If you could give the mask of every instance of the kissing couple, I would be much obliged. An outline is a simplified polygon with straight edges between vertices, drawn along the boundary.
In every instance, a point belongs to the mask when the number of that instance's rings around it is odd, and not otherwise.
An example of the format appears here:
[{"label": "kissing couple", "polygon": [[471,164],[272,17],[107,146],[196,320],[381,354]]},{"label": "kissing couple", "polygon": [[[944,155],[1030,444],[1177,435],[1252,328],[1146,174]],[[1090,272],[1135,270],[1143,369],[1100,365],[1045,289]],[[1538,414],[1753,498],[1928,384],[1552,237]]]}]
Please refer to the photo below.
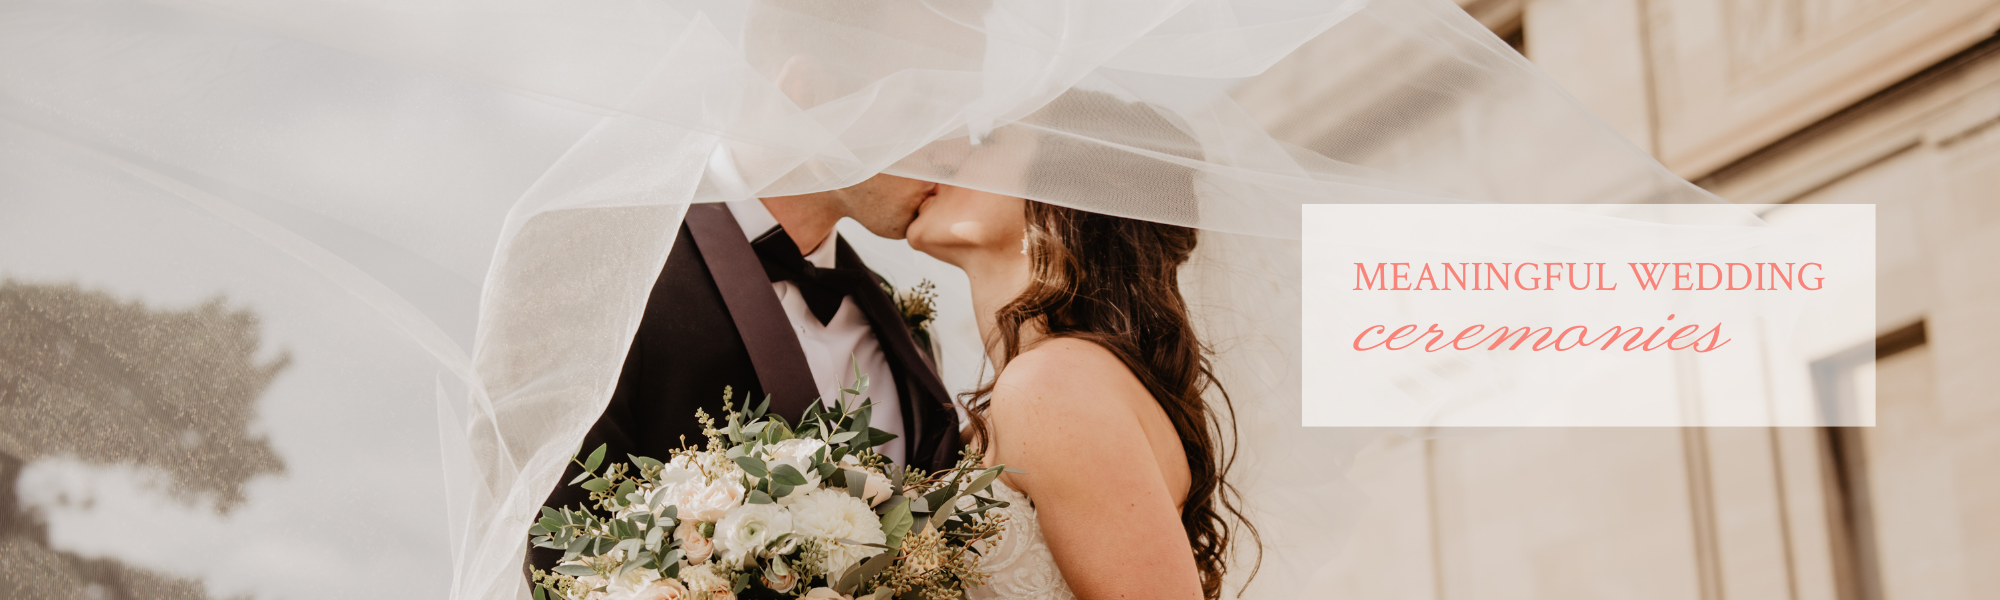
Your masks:
[{"label": "kissing couple", "polygon": [[[608,457],[659,456],[705,437],[694,411],[721,414],[725,385],[747,398],[771,397],[770,411],[795,422],[812,402],[831,402],[860,375],[868,377],[872,427],[898,436],[878,451],[896,463],[932,470],[951,467],[968,444],[1010,469],[994,486],[1009,522],[1007,533],[983,554],[990,580],[971,597],[1010,599],[1219,599],[1233,546],[1255,545],[1255,529],[1241,518],[1228,479],[1232,407],[1210,368],[1209,350],[1195,332],[1178,278],[1200,239],[1193,228],[1095,213],[978,189],[879,174],[850,187],[816,193],[691,205],[651,294],[612,398],[581,447],[608,446]],[[1145,165],[1140,158],[1113,158],[1082,167],[1065,137],[1035,135],[1035,123],[1072,130],[1100,120],[1154,132],[1152,152],[1198,159],[1199,145],[1151,106],[1075,89],[1023,121],[968,145],[954,180],[988,182],[1018,190],[1138,189],[1190,216],[1196,212],[1193,172]],[[927,344],[919,345],[896,302],[834,227],[843,218],[961,269],[968,279],[980,337],[994,374],[981,388],[955,395],[942,384]],[[587,491],[562,485],[544,503],[551,508],[585,503]],[[529,562],[545,570],[557,563],[560,551],[532,547]],[[573,463],[563,481],[580,473]]]}]

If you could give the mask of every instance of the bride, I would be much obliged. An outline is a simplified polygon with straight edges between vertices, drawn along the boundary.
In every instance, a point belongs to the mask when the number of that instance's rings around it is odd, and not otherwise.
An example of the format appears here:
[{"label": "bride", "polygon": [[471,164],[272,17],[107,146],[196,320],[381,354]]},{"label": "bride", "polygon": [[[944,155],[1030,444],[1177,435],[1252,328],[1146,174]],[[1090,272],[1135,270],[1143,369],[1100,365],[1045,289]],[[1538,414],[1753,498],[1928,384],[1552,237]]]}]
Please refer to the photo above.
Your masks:
[{"label": "bride", "polygon": [[[1231,405],[1212,375],[1206,348],[1196,335],[1178,285],[1178,272],[1199,241],[1194,229],[1079,210],[945,184],[919,208],[908,234],[911,247],[962,269],[969,279],[981,337],[997,376],[970,396],[967,440],[984,448],[986,460],[1021,472],[1003,475],[997,492],[1010,502],[1010,532],[984,562],[993,579],[972,598],[1038,599],[1219,598],[1231,548],[1256,539],[1256,529],[1243,520],[1226,477],[1232,457],[1222,447]],[[1039,139],[1003,129],[980,145],[963,167],[1019,180],[1030,189],[1070,185],[1069,178],[1098,177],[1097,185],[1133,185],[1138,169],[1080,172],[1034,157],[1061,138]],[[1162,132],[1177,131],[1151,108],[1099,93],[1071,91],[1037,114],[1044,122],[1107,119],[1145,123]],[[1156,151],[1184,155],[1195,145],[1167,137]],[[1193,210],[1192,181],[1176,184]],[[1203,393],[1214,387],[1219,405],[1211,407]]]}]

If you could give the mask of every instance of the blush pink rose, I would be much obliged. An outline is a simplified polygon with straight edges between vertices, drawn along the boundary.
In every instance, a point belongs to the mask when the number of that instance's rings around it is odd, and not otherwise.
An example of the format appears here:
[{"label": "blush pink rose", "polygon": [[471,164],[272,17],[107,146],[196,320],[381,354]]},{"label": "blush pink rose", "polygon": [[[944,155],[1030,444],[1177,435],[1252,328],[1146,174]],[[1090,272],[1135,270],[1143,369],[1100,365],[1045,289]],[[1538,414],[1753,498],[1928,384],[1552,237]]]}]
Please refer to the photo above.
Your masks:
[{"label": "blush pink rose", "polygon": [[688,595],[689,590],[677,580],[669,578],[664,578],[652,582],[632,596],[629,600],[680,600]]}]

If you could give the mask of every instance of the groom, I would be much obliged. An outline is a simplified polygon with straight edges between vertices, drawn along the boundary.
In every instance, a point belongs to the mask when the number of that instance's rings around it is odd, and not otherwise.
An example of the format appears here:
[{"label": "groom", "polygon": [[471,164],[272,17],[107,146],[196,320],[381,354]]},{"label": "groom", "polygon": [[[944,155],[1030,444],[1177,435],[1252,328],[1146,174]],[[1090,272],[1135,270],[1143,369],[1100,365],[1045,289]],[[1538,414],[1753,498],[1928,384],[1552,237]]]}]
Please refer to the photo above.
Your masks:
[{"label": "groom", "polygon": [[[933,183],[880,174],[852,187],[811,194],[691,206],[653,290],[609,405],[581,444],[585,452],[605,443],[607,460],[626,460],[627,454],[665,459],[672,449],[706,443],[695,409],[720,416],[724,386],[733,386],[735,403],[771,396],[770,411],[796,424],[809,404],[854,386],[854,365],[871,381],[866,395],[876,402],[870,426],[899,436],[878,450],[895,462],[932,470],[955,463],[959,446],[957,415],[928,355],[920,351],[892,298],[833,227],[841,218],[852,218],[878,236],[901,240],[919,205],[937,189]],[[544,503],[555,508],[587,503],[587,490],[560,484]],[[530,563],[546,571],[559,562],[561,551],[531,547]],[[581,472],[573,462],[560,480],[567,483]]]}]

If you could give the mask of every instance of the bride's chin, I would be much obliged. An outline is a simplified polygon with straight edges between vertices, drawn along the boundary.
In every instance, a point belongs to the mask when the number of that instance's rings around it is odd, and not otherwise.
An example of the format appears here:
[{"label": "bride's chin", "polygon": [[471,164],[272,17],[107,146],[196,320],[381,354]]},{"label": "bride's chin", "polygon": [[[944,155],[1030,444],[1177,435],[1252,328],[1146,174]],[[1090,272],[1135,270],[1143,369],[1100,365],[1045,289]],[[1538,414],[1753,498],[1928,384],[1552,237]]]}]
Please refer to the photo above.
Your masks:
[{"label": "bride's chin", "polygon": [[920,212],[906,230],[906,241],[912,249],[943,260],[943,256],[939,256],[939,246],[936,242],[935,234],[925,221],[923,216]]}]

